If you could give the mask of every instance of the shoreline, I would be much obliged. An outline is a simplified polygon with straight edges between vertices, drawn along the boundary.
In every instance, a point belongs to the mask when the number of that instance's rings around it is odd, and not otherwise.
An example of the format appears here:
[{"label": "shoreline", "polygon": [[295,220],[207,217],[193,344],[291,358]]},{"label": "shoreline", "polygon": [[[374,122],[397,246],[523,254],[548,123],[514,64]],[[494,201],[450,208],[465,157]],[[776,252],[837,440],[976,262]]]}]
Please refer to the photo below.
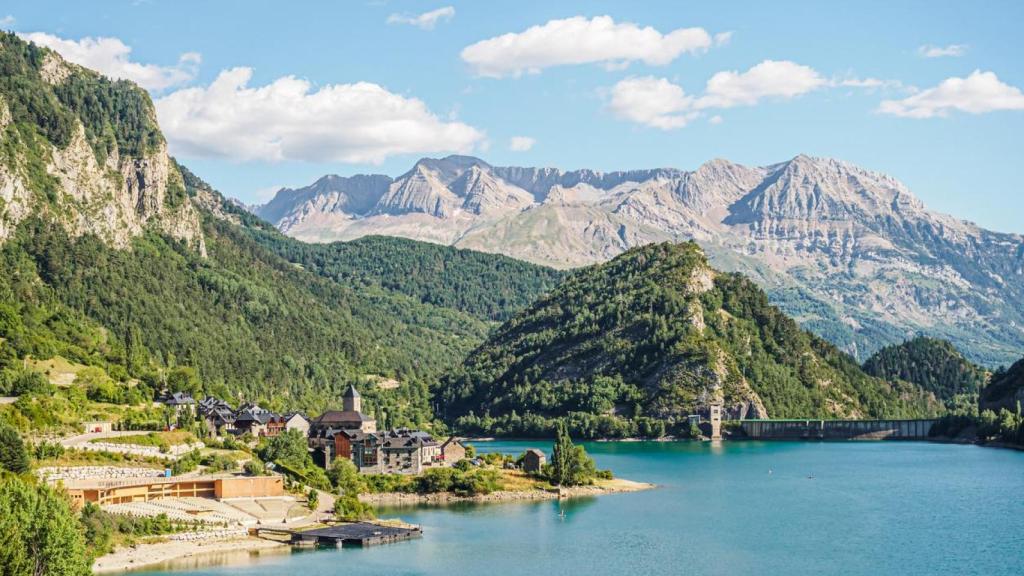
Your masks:
[{"label": "shoreline", "polygon": [[426,504],[527,502],[577,498],[626,493],[655,489],[655,484],[622,479],[603,480],[593,485],[564,488],[553,487],[549,489],[538,488],[527,490],[500,490],[489,493],[470,496],[462,496],[449,492],[423,494],[395,492],[360,494],[359,501],[369,504],[384,506],[405,506]]},{"label": "shoreline", "polygon": [[105,574],[134,571],[192,558],[200,559],[205,556],[217,554],[244,554],[249,556],[258,555],[270,551],[290,551],[290,544],[251,536],[238,537],[197,542],[185,541],[167,541],[148,543],[141,543],[131,547],[120,548],[96,559],[92,567],[92,574]]}]

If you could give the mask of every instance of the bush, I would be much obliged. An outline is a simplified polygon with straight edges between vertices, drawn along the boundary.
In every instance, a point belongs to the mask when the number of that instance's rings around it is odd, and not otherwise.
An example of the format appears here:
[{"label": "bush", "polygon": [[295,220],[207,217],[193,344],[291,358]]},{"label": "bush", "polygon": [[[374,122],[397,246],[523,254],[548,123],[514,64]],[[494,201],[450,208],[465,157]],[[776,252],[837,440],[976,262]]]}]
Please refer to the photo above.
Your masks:
[{"label": "bush", "polygon": [[258,476],[266,474],[266,467],[264,463],[255,457],[245,463],[244,468],[245,475]]},{"label": "bush", "polygon": [[217,472],[232,471],[238,468],[238,463],[236,459],[228,455],[219,454],[204,459],[203,464],[207,466],[207,472]]},{"label": "bush", "polygon": [[44,441],[35,446],[33,450],[35,458],[38,460],[54,459],[59,458],[65,454],[65,448],[58,442],[54,442]]},{"label": "bush", "polygon": [[375,515],[372,507],[358,500],[358,497],[354,495],[343,495],[336,499],[334,505],[334,515],[337,520],[348,521],[356,521],[374,519]]},{"label": "bush", "polygon": [[171,465],[172,475],[176,476],[190,472],[196,469],[201,460],[201,456],[199,450],[194,450],[184,455],[183,455]]}]

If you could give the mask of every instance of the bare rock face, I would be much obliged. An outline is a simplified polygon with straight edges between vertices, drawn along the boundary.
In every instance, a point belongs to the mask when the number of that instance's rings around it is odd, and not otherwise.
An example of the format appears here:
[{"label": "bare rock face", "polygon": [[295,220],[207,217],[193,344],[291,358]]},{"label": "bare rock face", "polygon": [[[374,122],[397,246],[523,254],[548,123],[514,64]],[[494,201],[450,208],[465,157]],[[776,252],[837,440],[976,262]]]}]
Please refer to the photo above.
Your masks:
[{"label": "bare rock face", "polygon": [[[205,246],[198,212],[186,194],[182,176],[168,155],[166,146],[161,137],[142,146],[146,151],[131,157],[120,154],[117,142],[98,144],[99,150],[106,148],[107,154],[100,154],[90,142],[82,122],[67,105],[57,110],[72,113],[62,119],[70,129],[70,138],[52,141],[39,133],[35,136],[22,125],[12,126],[12,115],[7,103],[0,96],[0,143],[10,151],[0,162],[0,242],[10,237],[17,225],[31,214],[38,213],[58,222],[74,237],[93,234],[114,248],[129,248],[132,239],[150,228],[184,242],[205,254]],[[57,86],[68,81],[72,74],[102,81],[96,73],[66,62],[56,52],[46,51],[37,72],[44,85]],[[145,124],[156,126],[155,112],[141,88],[120,86],[122,97],[135,96],[135,105],[142,104],[141,113],[148,114]],[[110,114],[116,120],[117,110]]]},{"label": "bare rock face", "polygon": [[479,159],[462,156],[421,160],[411,171],[392,181],[385,176],[362,177],[384,182],[358,206],[307,190],[285,191],[257,212],[294,237],[312,241],[348,240],[369,234],[387,234],[499,253],[562,269],[605,261],[630,248],[653,242],[697,239],[719,269],[742,272],[758,280],[785,311],[855,355],[864,358],[879,347],[923,332],[953,341],[977,361],[995,365],[1013,360],[1024,346],[1024,236],[992,232],[953,217],[931,212],[899,180],[842,161],[801,155],[786,162],[762,167],[749,167],[714,159],[695,170],[657,169],[605,173],[591,170],[564,171],[552,168],[494,167]]},{"label": "bare rock face", "polygon": [[190,202],[183,198],[178,206],[170,207],[167,198],[169,187],[184,192],[182,177],[172,165],[164,143],[157,150],[140,158],[122,158],[112,155],[105,164],[99,165],[80,123],[70,143],[66,148],[51,147],[47,172],[59,181],[61,194],[58,200],[57,217],[74,237],[92,233],[116,248],[125,248],[150,225],[174,238],[181,240],[205,253],[205,246],[197,212]]}]

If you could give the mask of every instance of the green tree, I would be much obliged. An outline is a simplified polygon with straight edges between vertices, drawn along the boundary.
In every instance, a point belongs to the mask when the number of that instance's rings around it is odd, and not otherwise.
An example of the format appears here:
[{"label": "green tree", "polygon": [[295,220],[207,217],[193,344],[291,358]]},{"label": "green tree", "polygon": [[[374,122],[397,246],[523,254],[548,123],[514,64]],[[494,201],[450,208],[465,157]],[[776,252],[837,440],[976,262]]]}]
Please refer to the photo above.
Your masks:
[{"label": "green tree", "polygon": [[4,424],[0,424],[0,469],[4,469],[19,474],[29,471],[29,457],[23,441],[17,431],[13,428]]},{"label": "green tree", "polygon": [[310,488],[307,494],[307,505],[312,511],[316,511],[318,507],[319,499],[319,492],[314,488]]},{"label": "green tree", "polygon": [[574,445],[568,433],[566,425],[560,421],[557,426],[557,434],[552,454],[551,481],[555,484],[561,486],[573,486],[587,484],[592,482],[597,473],[595,462],[587,454],[583,447]]},{"label": "green tree", "polygon": [[371,519],[375,517],[372,507],[360,501],[356,495],[346,494],[336,498],[334,505],[334,515],[337,520],[348,521],[355,521]]},{"label": "green tree", "polygon": [[309,459],[306,437],[300,432],[296,430],[286,430],[286,431],[270,439],[261,452],[261,457],[264,461],[281,463],[300,471],[305,468]]},{"label": "green tree", "polygon": [[332,463],[330,468],[327,473],[328,477],[333,485],[337,488],[340,494],[358,494],[364,490],[364,483],[355,464],[350,460],[346,458],[336,458]]},{"label": "green tree", "polygon": [[66,498],[46,485],[33,485],[18,477],[8,475],[0,479],[0,535],[3,539],[3,544],[0,548],[0,574],[7,576],[85,576],[91,573],[82,527],[75,517]]}]

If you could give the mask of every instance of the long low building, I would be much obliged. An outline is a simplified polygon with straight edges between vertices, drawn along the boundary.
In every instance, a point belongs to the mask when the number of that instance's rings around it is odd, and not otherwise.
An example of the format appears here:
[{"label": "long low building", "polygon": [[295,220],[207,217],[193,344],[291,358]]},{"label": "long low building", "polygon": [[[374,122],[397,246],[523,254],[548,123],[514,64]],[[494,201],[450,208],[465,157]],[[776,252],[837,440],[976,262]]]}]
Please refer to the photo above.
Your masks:
[{"label": "long low building", "polygon": [[77,507],[87,502],[99,504],[118,504],[132,502],[145,502],[161,498],[172,498],[195,497],[221,499],[279,497],[284,495],[283,480],[278,476],[266,476],[240,477],[193,477],[143,478],[91,481],[85,480],[72,482],[65,486],[68,494]]}]

